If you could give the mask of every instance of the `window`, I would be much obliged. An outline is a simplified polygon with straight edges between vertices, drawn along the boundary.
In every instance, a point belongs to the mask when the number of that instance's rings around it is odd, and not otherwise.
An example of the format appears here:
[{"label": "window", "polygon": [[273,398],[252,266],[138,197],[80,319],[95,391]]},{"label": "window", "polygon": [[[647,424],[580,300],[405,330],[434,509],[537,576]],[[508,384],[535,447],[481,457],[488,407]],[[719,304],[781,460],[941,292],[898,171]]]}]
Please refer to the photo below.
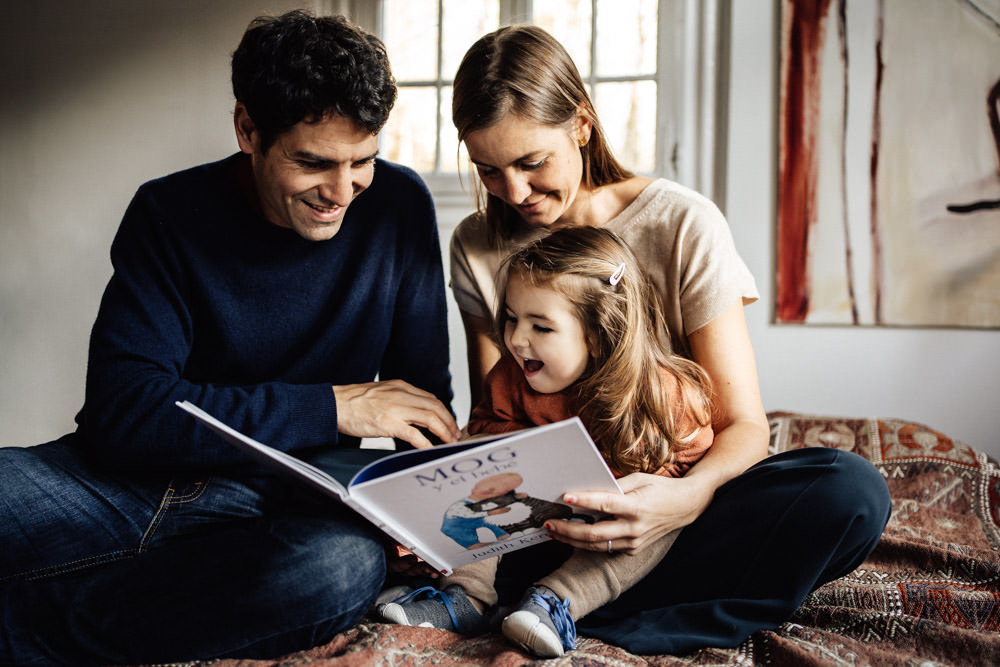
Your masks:
[{"label": "window", "polygon": [[435,192],[449,189],[466,165],[450,117],[452,78],[467,48],[479,37],[501,25],[522,22],[536,23],[554,35],[568,50],[587,84],[612,147],[623,164],[637,172],[673,178],[720,201],[724,163],[717,150],[725,145],[718,120],[725,105],[724,42],[728,3],[718,0],[327,0],[319,9],[340,12],[380,35],[385,43],[399,87],[399,99],[381,138],[382,156],[411,166],[423,175]]}]

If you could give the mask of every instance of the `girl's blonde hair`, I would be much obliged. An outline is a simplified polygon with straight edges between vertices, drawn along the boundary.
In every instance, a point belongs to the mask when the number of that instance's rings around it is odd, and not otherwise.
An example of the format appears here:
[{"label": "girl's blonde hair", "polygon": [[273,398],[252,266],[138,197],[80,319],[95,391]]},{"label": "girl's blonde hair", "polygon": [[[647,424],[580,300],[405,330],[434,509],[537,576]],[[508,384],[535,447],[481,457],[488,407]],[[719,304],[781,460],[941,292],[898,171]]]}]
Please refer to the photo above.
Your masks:
[{"label": "girl's blonde hair", "polygon": [[[561,127],[572,135],[581,116],[593,123],[590,139],[580,149],[583,162],[582,184],[589,189],[621,181],[633,176],[613,156],[583,81],[573,61],[559,42],[541,28],[529,24],[503,27],[480,38],[466,53],[455,75],[452,102],[452,118],[461,142],[471,133],[492,127],[511,114],[542,125]],[[484,214],[495,246],[502,239],[510,238],[520,219],[517,212],[497,197],[487,194],[480,183],[476,193],[480,211]]]},{"label": "girl's blonde hair", "polygon": [[[681,432],[685,415],[690,414],[701,427],[709,425],[712,419],[711,380],[697,363],[670,352],[667,331],[655,288],[624,241],[608,230],[590,227],[573,227],[556,231],[517,250],[504,261],[494,333],[504,354],[510,354],[503,341],[508,319],[505,304],[510,277],[517,276],[531,286],[550,288],[568,299],[583,327],[592,356],[590,366],[577,385],[581,402],[580,417],[615,473],[654,472],[672,461],[674,453],[691,432]],[[679,392],[664,383],[675,379]]]}]

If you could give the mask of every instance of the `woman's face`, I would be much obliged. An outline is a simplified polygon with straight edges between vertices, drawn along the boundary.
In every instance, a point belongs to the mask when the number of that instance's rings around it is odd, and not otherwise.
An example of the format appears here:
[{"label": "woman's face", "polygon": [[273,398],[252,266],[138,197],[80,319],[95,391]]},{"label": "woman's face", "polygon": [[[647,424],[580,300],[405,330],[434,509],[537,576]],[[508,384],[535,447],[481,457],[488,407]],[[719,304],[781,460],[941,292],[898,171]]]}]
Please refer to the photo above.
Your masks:
[{"label": "woman's face", "polygon": [[516,115],[508,115],[505,119],[490,127],[468,133],[465,142],[470,156],[487,191],[516,209],[523,219],[532,226],[567,226],[579,222],[580,190],[583,172],[580,144],[590,138],[590,124],[581,118],[571,132],[563,127],[539,124]]}]

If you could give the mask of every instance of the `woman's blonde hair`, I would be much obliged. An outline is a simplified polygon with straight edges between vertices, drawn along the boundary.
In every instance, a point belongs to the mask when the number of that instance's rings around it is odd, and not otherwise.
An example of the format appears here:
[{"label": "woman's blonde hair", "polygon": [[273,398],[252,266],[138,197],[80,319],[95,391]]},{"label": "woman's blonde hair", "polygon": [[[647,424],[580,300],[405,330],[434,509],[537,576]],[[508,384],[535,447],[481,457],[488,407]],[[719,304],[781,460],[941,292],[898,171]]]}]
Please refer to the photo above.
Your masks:
[{"label": "woman's blonde hair", "polygon": [[[573,227],[560,230],[527,245],[510,255],[503,265],[495,332],[502,353],[510,354],[503,341],[507,324],[506,293],[511,276],[517,276],[531,286],[550,288],[570,301],[583,327],[592,356],[591,365],[577,385],[580,398],[580,416],[603,455],[616,473],[653,472],[673,460],[673,454],[691,432],[680,432],[685,415],[690,413],[701,427],[712,423],[711,381],[699,364],[670,352],[668,335],[656,290],[625,242],[608,230],[591,227]],[[671,379],[675,380],[678,391],[673,390]]]},{"label": "woman's blonde hair", "polygon": [[[583,81],[573,61],[559,42],[540,27],[528,25],[503,27],[480,38],[465,54],[454,79],[452,117],[461,142],[471,133],[491,127],[511,114],[542,125],[561,127],[572,134],[580,117],[590,120],[592,127],[590,139],[580,149],[583,162],[582,182],[586,188],[598,187],[630,178],[634,175],[616,160],[608,144]],[[521,218],[517,212],[498,198],[485,192],[480,182],[477,194],[480,211],[484,214],[494,243],[511,236]]]}]

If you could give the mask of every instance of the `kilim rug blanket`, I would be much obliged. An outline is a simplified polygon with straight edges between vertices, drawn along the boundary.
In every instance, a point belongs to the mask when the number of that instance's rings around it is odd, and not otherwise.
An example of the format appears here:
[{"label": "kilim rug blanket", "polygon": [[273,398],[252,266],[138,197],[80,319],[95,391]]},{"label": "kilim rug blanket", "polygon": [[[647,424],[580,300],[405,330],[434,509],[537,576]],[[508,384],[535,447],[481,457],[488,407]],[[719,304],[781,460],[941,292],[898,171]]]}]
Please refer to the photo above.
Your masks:
[{"label": "kilim rug blanket", "polygon": [[1000,470],[984,453],[921,424],[893,419],[818,417],[787,413],[770,413],[772,453],[800,447],[834,447],[858,453],[872,461],[887,479],[893,500],[893,515],[876,550],[857,570],[814,591],[788,622],[775,631],[759,631],[735,649],[708,649],[681,656],[661,655],[637,656],[593,639],[582,638],[577,648],[559,659],[539,661],[510,646],[498,634],[469,639],[441,630],[397,626],[365,621],[325,645],[276,659],[196,662],[182,664],[225,667],[330,666],[516,666],[534,664],[575,666],[820,665],[1000,665]]}]

